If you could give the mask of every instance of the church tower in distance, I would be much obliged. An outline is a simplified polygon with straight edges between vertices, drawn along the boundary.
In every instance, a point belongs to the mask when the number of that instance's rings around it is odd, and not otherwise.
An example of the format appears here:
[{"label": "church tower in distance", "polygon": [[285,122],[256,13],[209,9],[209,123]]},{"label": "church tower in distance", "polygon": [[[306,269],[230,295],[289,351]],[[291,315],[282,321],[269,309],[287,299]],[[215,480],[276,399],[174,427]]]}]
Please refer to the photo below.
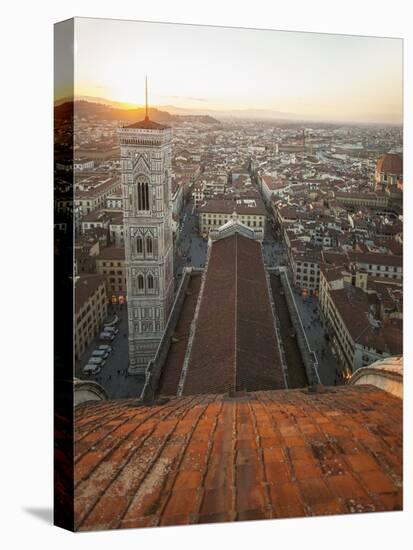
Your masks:
[{"label": "church tower in distance", "polygon": [[129,374],[144,374],[150,360],[154,358],[158,346],[163,335],[172,304],[174,291],[171,191],[171,146],[172,132],[170,128],[150,120],[148,116],[147,92],[146,95],[146,115],[144,120],[119,129],[123,198],[125,254],[127,274],[128,323],[129,331]]}]

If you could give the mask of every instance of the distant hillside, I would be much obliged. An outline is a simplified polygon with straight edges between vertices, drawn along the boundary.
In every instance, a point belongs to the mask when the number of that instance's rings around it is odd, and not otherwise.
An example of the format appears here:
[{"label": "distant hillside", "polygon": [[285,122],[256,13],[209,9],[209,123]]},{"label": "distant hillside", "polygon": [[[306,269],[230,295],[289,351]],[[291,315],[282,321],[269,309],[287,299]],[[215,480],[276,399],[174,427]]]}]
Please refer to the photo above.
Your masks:
[{"label": "distant hillside", "polygon": [[[145,108],[123,109],[114,107],[101,103],[96,103],[83,100],[78,100],[74,102],[74,108],[77,116],[86,118],[91,117],[95,117],[101,120],[115,120],[127,122],[133,122],[141,120],[145,117]],[[155,108],[149,108],[149,117],[156,122],[162,123],[183,122],[187,122],[196,121],[207,124],[219,124],[219,121],[208,115],[172,115],[168,112],[159,110]],[[58,124],[69,118],[73,111],[73,106],[72,102],[68,101],[54,106],[55,122]]]}]

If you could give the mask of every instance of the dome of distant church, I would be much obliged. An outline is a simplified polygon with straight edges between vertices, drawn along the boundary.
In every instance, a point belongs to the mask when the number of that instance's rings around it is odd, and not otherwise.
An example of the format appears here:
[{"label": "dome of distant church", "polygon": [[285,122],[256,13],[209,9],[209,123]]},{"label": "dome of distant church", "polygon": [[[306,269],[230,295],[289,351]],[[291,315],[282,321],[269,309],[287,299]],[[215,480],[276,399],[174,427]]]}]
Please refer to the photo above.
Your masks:
[{"label": "dome of distant church", "polygon": [[384,154],[378,159],[376,168],[378,172],[383,173],[394,174],[401,175],[403,171],[402,163],[402,159],[400,155],[391,153]]}]

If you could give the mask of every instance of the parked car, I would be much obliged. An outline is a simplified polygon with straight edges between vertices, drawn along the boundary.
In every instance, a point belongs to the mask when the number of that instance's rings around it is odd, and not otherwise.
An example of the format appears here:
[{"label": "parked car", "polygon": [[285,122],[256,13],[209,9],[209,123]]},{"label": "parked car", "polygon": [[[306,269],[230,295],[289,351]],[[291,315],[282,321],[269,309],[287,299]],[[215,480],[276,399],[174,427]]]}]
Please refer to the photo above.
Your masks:
[{"label": "parked car", "polygon": [[99,365],[93,364],[87,364],[83,369],[84,374],[95,375],[99,373],[101,371],[101,367]]},{"label": "parked car", "polygon": [[116,335],[111,332],[109,332],[103,331],[105,332],[101,332],[99,336],[99,339],[103,341],[113,341]]},{"label": "parked car", "polygon": [[111,353],[113,350],[112,346],[106,344],[102,344],[98,346],[97,350],[101,350],[106,351],[109,353]]},{"label": "parked car", "polygon": [[107,322],[104,323],[104,328],[111,327],[115,327],[119,321],[119,319],[117,315],[115,315],[115,316],[111,321]]},{"label": "parked car", "polygon": [[92,355],[89,359],[88,364],[94,364],[103,367],[105,363],[105,360],[101,357],[97,357]]},{"label": "parked car", "polygon": [[116,335],[119,331],[120,330],[114,327],[109,327],[105,326],[104,328],[104,332],[111,333]]},{"label": "parked car", "polygon": [[92,357],[96,357],[104,359],[108,358],[109,352],[110,351],[106,350],[97,349],[92,352]]}]

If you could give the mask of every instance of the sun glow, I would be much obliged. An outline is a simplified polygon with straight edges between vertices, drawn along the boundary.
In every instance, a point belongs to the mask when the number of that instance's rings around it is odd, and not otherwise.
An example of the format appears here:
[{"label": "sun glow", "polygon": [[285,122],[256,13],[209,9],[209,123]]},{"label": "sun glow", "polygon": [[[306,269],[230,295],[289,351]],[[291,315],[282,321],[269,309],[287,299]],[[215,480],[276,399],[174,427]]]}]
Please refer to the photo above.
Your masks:
[{"label": "sun glow", "polygon": [[318,119],[402,122],[402,40],[395,39],[240,29],[76,18],[75,95],[106,99],[124,104],[128,108],[144,105],[144,75],[149,75],[149,103],[154,106],[188,109],[201,113],[216,110],[268,110],[286,115]]}]

